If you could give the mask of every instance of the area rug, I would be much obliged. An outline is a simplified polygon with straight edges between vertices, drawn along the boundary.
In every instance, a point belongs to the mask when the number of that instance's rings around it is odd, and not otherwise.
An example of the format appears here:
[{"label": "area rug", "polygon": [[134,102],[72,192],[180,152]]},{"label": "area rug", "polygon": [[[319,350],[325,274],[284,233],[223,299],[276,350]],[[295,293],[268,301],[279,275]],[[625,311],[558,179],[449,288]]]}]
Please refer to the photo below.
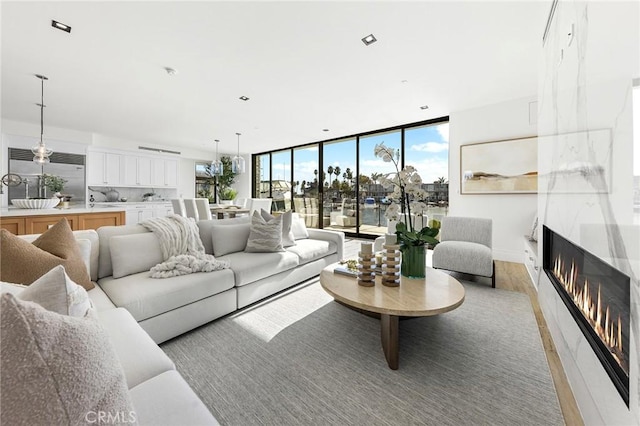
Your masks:
[{"label": "area rug", "polygon": [[316,279],[268,301],[206,325],[166,343],[162,347],[194,390],[223,425],[418,425],[562,425],[563,420],[530,303],[526,295],[492,288],[465,281],[466,299],[460,308],[438,316],[406,320],[400,322],[400,367],[395,371],[388,369],[381,347],[379,320],[363,315],[337,303],[323,291]]}]

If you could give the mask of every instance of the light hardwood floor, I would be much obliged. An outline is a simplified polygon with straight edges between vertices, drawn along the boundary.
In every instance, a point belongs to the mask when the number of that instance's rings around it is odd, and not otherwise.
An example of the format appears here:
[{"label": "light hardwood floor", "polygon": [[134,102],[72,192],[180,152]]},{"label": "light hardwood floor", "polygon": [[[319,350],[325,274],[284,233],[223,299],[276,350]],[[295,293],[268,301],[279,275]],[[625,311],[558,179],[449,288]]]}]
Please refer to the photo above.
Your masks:
[{"label": "light hardwood floor", "polygon": [[[573,395],[551,336],[548,329],[537,298],[537,292],[530,279],[524,264],[510,262],[496,261],[496,288],[524,293],[529,296],[536,319],[551,373],[554,383],[566,425],[573,426],[579,426],[584,424]],[[356,259],[362,240],[348,239],[345,245],[345,259]],[[467,279],[473,280],[473,277],[463,276]],[[486,278],[479,278],[480,281]]]}]

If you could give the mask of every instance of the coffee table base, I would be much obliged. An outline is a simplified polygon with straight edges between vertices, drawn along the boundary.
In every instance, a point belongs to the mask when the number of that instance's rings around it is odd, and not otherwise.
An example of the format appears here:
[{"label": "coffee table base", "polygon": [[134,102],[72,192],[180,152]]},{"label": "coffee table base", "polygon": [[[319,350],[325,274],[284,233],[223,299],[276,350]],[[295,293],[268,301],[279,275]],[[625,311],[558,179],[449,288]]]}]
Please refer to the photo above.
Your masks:
[{"label": "coffee table base", "polygon": [[397,370],[399,366],[399,317],[395,315],[382,314],[380,315],[381,325],[381,339],[383,351],[388,364],[389,368],[393,370]]}]

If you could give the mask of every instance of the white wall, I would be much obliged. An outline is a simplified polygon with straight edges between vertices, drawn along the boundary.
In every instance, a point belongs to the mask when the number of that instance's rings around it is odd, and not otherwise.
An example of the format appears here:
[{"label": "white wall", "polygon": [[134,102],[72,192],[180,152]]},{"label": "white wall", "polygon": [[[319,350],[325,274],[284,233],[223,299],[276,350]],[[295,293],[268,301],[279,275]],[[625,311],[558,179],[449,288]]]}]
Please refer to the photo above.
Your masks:
[{"label": "white wall", "polygon": [[450,190],[449,197],[450,204],[449,216],[469,216],[489,218],[493,219],[493,247],[494,257],[499,260],[517,262],[523,262],[523,236],[529,232],[537,210],[537,194],[464,195],[460,195],[460,146],[467,144],[503,140],[537,135],[537,127],[534,113],[530,121],[530,105],[535,112],[536,104],[536,97],[519,99],[469,110],[453,112],[450,115],[449,185]]}]

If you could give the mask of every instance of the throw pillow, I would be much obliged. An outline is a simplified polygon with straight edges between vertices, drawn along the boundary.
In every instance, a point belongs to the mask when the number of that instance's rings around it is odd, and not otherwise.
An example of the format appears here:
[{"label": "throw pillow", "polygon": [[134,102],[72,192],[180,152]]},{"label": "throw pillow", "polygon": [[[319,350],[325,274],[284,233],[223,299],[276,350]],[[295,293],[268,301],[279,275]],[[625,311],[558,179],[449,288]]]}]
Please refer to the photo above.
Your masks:
[{"label": "throw pillow", "polygon": [[19,300],[34,302],[48,310],[60,314],[78,317],[84,317],[93,307],[86,290],[72,281],[67,275],[64,267],[60,265],[55,267],[23,290],[17,297]]},{"label": "throw pillow", "polygon": [[109,247],[114,278],[119,278],[136,273],[148,271],[153,267],[163,262],[164,260],[160,247],[160,243],[158,237],[152,232],[115,236],[110,237],[109,242]]},{"label": "throw pillow", "polygon": [[[291,210],[281,214],[282,220],[282,241],[283,247],[287,247],[291,246],[296,245],[294,236],[292,230],[292,214]],[[276,217],[263,209],[262,208],[260,213],[263,219],[268,222]]]},{"label": "throw pillow", "polygon": [[0,361],[2,376],[0,383],[1,424],[84,424],[94,422],[99,412],[120,420],[113,423],[136,423],[136,414],[133,409],[122,368],[108,336],[99,322],[91,315],[85,318],[71,317],[48,311],[35,303],[20,301],[10,294],[3,294],[0,299]]},{"label": "throw pillow", "polygon": [[0,276],[0,280],[15,283],[29,285],[57,265],[63,265],[67,273],[72,280],[88,290],[94,287],[89,275],[77,242],[66,218],[64,218],[30,243],[12,234],[4,229],[0,230]]},{"label": "throw pillow", "polygon": [[217,257],[232,253],[244,251],[249,238],[251,228],[250,223],[243,223],[239,224],[212,225],[212,232],[213,254]]},{"label": "throw pillow", "polygon": [[16,296],[23,292],[28,286],[17,284],[4,282],[0,282],[0,292],[3,293],[8,293],[12,294]]},{"label": "throw pillow", "polygon": [[292,230],[295,240],[304,239],[309,238],[309,234],[307,229],[303,218],[299,217],[297,213],[292,216]]},{"label": "throw pillow", "polygon": [[284,251],[282,244],[282,216],[277,217],[267,222],[262,217],[258,211],[254,211],[251,222],[250,234],[245,248],[245,252],[277,252]]}]

